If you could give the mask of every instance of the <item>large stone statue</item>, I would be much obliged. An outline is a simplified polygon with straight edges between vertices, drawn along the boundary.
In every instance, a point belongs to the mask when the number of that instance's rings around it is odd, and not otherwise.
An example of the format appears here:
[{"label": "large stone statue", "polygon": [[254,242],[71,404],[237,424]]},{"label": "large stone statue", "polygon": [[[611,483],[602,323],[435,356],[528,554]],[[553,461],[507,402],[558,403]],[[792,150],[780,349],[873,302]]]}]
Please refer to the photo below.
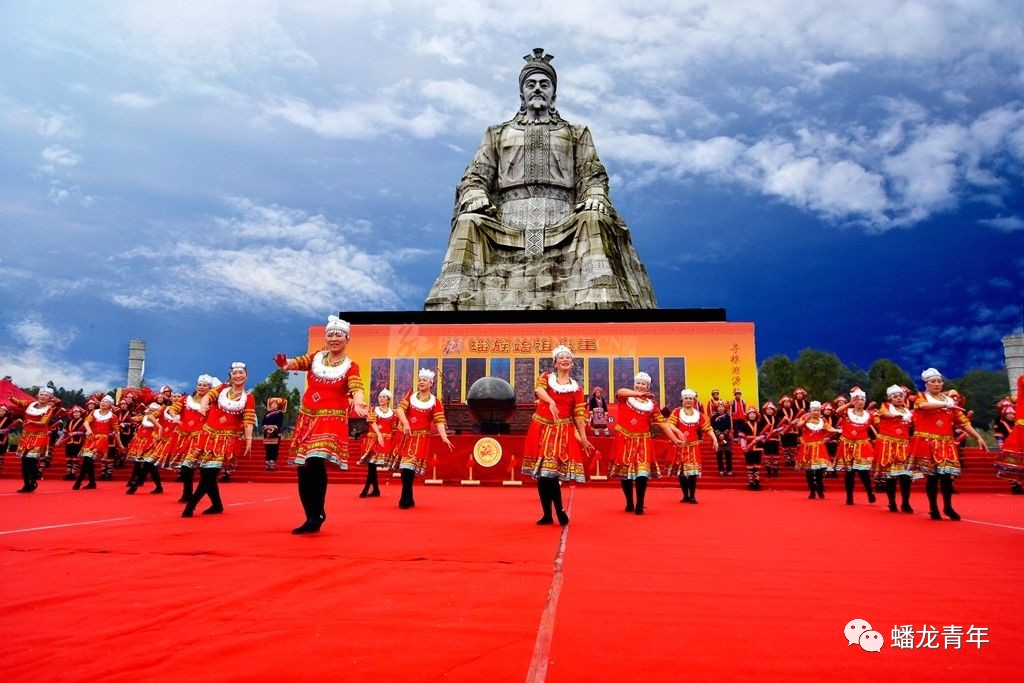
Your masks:
[{"label": "large stone statue", "polygon": [[648,276],[631,242],[629,231],[610,203],[607,172],[598,157],[588,127],[564,122],[555,108],[557,77],[549,56],[539,47],[528,56],[519,77],[521,107],[514,119],[489,128],[457,188],[450,240],[441,271],[426,300],[425,310],[494,310],[600,308],[615,309],[657,307]]}]

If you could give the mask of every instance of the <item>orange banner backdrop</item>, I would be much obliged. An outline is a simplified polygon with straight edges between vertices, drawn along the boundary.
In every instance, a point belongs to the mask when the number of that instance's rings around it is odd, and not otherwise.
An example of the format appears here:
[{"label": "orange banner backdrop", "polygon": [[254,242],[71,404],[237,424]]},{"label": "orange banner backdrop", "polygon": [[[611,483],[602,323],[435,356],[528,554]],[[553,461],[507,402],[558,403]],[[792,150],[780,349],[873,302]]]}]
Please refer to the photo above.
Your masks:
[{"label": "orange banner backdrop", "polygon": [[[576,358],[575,376],[588,393],[600,385],[607,395],[622,387],[632,388],[633,375],[640,370],[652,375],[652,390],[662,405],[677,406],[682,388],[693,388],[705,402],[713,389],[720,389],[722,399],[729,400],[738,388],[748,403],[757,403],[757,372],[753,323],[708,322],[548,323],[513,324],[491,323],[457,324],[352,324],[348,355],[358,364],[372,404],[381,388],[389,388],[398,399],[414,386],[418,369],[427,368],[438,374],[435,389],[443,403],[464,402],[466,393],[474,381],[484,376],[502,377],[513,385],[519,403],[533,403],[533,383],[540,372],[551,368],[551,350],[562,343],[571,348]],[[309,327],[309,352],[323,349],[324,326]]]}]

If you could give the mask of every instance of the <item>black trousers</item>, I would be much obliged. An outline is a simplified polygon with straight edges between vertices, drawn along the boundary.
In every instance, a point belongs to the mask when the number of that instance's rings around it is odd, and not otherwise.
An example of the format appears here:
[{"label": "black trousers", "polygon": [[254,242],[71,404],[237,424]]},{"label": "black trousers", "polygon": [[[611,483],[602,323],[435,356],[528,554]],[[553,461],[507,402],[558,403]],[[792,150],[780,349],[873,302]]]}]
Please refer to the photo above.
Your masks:
[{"label": "black trousers", "polygon": [[219,490],[218,476],[220,472],[219,468],[200,468],[200,482],[186,506],[186,510],[192,512],[204,496],[209,496],[213,509],[223,510],[223,506]]},{"label": "black trousers", "polygon": [[84,478],[88,478],[88,483],[91,485],[95,485],[95,463],[93,457],[83,457],[77,477],[75,481],[75,485],[80,485]]},{"label": "black trousers", "polygon": [[322,458],[309,458],[297,468],[299,498],[308,522],[321,522],[325,515],[325,504],[328,481],[326,467],[326,460]]}]

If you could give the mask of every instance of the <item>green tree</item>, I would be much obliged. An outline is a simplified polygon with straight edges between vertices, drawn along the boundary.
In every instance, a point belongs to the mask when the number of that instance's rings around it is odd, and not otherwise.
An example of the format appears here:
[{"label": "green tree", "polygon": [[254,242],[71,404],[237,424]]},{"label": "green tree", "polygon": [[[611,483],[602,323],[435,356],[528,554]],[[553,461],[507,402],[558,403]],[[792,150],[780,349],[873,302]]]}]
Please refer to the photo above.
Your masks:
[{"label": "green tree", "polygon": [[[869,382],[869,374],[854,365],[848,367],[844,365],[833,388],[833,394],[825,399],[830,400],[840,393],[847,394],[852,387],[859,386],[867,393]],[[870,402],[872,400],[870,396],[866,399]]]},{"label": "green tree", "polygon": [[828,400],[833,396],[843,377],[846,368],[837,356],[833,353],[810,349],[803,349],[794,363],[794,381],[796,385],[803,387],[811,398],[819,400]]},{"label": "green tree", "polygon": [[966,397],[967,401],[966,406],[967,410],[974,412],[972,423],[979,428],[990,430],[996,417],[996,403],[1009,394],[1006,373],[1002,371],[972,370],[957,379],[952,379],[946,383],[946,389],[955,389]]},{"label": "green tree", "polygon": [[905,386],[913,389],[915,385],[911,376],[896,363],[888,359],[879,359],[872,364],[868,371],[868,384],[864,387],[868,397],[868,401],[880,404],[887,399],[886,392],[887,388],[892,385]]},{"label": "green tree", "polygon": [[772,400],[776,401],[782,394],[790,391],[794,386],[794,368],[792,360],[784,355],[780,354],[771,357],[762,362],[758,372],[759,396],[762,401]]}]

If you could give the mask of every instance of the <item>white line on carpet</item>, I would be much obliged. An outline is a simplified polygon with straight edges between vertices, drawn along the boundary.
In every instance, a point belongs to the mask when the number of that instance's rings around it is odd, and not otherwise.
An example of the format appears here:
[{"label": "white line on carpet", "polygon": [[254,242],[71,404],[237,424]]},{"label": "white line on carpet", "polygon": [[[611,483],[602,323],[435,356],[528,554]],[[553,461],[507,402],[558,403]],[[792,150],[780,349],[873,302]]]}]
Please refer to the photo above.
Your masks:
[{"label": "white line on carpet", "polygon": [[37,527],[4,531],[0,531],[0,536],[28,532],[63,528],[86,525],[100,524],[119,521],[124,521],[134,519],[134,517],[121,517],[99,520],[52,525]]},{"label": "white line on carpet", "polygon": [[[526,683],[541,683],[545,682],[553,635],[557,605],[564,580],[563,567],[563,562],[567,541],[569,526],[564,526],[561,531],[560,542],[554,561],[553,575],[547,599],[538,630],[529,670],[526,679]],[[575,487],[571,487],[568,499],[567,512],[572,513],[573,494]]]}]

